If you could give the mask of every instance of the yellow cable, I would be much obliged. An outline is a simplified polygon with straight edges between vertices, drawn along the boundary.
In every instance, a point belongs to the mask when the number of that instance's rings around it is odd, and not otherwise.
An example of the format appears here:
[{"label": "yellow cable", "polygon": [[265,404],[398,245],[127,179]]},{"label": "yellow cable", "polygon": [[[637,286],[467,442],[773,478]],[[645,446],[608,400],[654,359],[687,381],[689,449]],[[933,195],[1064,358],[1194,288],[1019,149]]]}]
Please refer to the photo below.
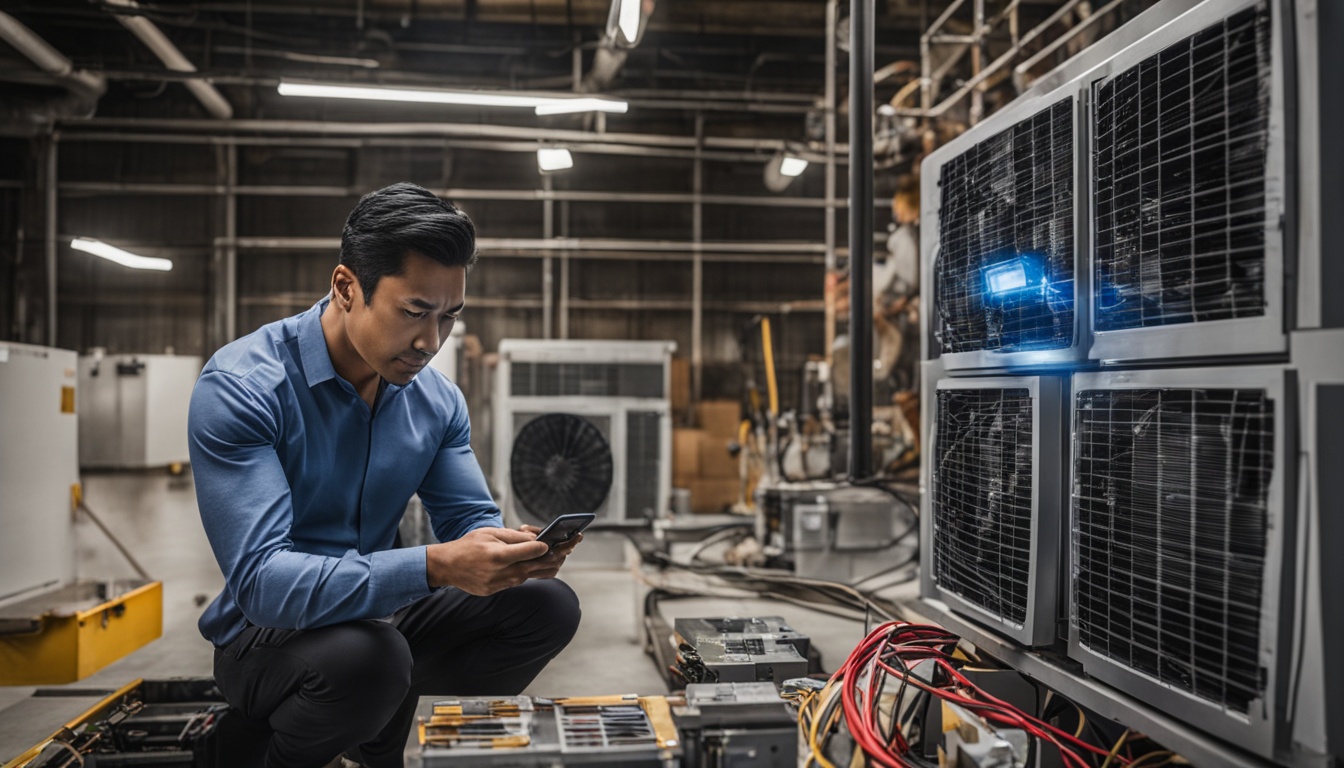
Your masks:
[{"label": "yellow cable", "polygon": [[769,404],[770,415],[772,418],[778,415],[779,411],[778,395],[771,337],[770,322],[768,318],[761,318],[761,330]]},{"label": "yellow cable", "polygon": [[1113,747],[1100,768],[1108,768],[1129,736],[1131,731],[1127,729],[1118,740]]}]

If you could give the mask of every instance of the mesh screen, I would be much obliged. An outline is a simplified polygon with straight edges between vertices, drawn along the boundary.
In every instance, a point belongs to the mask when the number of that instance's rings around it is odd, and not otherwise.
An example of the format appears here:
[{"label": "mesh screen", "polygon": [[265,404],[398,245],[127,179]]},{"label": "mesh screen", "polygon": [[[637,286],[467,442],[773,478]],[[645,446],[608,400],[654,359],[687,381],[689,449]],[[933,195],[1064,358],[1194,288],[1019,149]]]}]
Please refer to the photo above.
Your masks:
[{"label": "mesh screen", "polygon": [[1014,624],[1023,625],[1027,617],[1031,534],[1033,510],[1032,397],[1027,389],[970,389],[938,392],[937,447],[933,477],[933,557],[935,578],[941,588]]},{"label": "mesh screen", "polygon": [[656,744],[656,736],[651,723],[643,708],[637,704],[625,705],[561,705],[556,708],[563,747],[567,749],[587,749]]},{"label": "mesh screen", "polygon": [[1073,342],[1074,268],[1074,170],[1073,99],[1067,99],[976,145],[943,165],[940,178],[939,251],[935,277],[937,330],[943,353],[986,350],[1002,352],[1066,348]]},{"label": "mesh screen", "polygon": [[661,444],[661,413],[652,411],[630,411],[627,416],[626,466],[625,470],[626,486],[626,517],[632,519],[651,519],[658,515],[659,479]]},{"label": "mesh screen", "polygon": [[517,396],[594,396],[617,397],[664,397],[664,368],[662,364],[568,363],[513,362],[511,366],[510,393]]},{"label": "mesh screen", "polygon": [[1265,261],[1267,125],[1270,101],[1270,14],[1264,5],[1244,11],[1175,44],[1096,86],[1094,135],[1096,328],[1102,331],[1260,316],[1265,313]]},{"label": "mesh screen", "polygon": [[1107,657],[1185,691],[1243,713],[1263,691],[1259,641],[1268,492],[1273,466],[1273,406],[1263,390],[1087,390],[1078,394],[1075,432],[1078,450],[1074,489],[1075,607],[1081,644]]}]

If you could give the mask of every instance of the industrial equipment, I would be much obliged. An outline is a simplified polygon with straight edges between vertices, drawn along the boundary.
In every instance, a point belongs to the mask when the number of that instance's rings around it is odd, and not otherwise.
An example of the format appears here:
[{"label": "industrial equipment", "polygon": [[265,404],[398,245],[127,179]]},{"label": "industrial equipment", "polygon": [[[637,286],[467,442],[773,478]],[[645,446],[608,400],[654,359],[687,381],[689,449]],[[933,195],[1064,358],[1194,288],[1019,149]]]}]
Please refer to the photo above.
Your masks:
[{"label": "industrial equipment", "polygon": [[9,436],[0,459],[0,634],[0,685],[56,684],[77,681],[159,637],[162,631],[162,584],[148,579],[107,581],[79,571],[76,561],[75,517],[82,503],[78,467],[77,360],[73,351],[0,342],[0,435]]},{"label": "industrial equipment", "polygon": [[1059,602],[1057,575],[1061,557],[1064,495],[1063,466],[1058,460],[1067,444],[1064,394],[1068,386],[1059,376],[1018,376],[935,380],[926,383],[932,412],[925,454],[929,463],[929,481],[923,500],[923,594],[940,598],[956,611],[1026,645],[1047,645],[1054,641]]},{"label": "industrial equipment", "polygon": [[759,682],[733,682],[687,685],[684,707],[673,707],[673,714],[682,737],[684,755],[682,765],[686,768],[792,768],[797,765],[798,728],[774,684]]},{"label": "industrial equipment", "polygon": [[82,468],[131,468],[176,467],[188,463],[187,422],[191,394],[202,367],[202,359],[196,356],[156,355],[107,355],[97,353],[79,357],[79,463]]},{"label": "industrial equipment", "polygon": [[812,481],[803,483],[783,483],[757,488],[756,537],[773,563],[794,570],[798,576],[854,583],[896,571],[913,563],[917,550],[916,531],[917,519],[913,506],[887,489],[837,482]]},{"label": "industrial equipment", "polygon": [[554,515],[552,509],[528,507],[511,490],[510,460],[515,439],[528,423],[544,414],[561,413],[576,415],[591,424],[610,446],[614,470],[611,493],[597,511],[599,522],[649,519],[666,513],[671,482],[670,358],[676,346],[670,342],[534,340],[508,339],[501,341],[495,404],[494,472],[496,489],[504,495],[504,509],[529,522],[547,523]]},{"label": "industrial equipment", "polygon": [[1070,650],[1088,673],[1208,731],[1271,758],[1282,718],[1294,621],[1294,495],[1296,424],[1296,399],[1291,372],[1276,366],[1092,373],[1074,375],[1071,571],[1074,575],[1070,617]]},{"label": "industrial equipment", "polygon": [[608,696],[567,698],[550,700],[518,696],[493,698],[479,697],[435,701],[429,716],[420,719],[421,762],[424,768],[496,766],[527,768],[618,766],[633,768],[669,768],[678,765],[682,748],[666,697]]},{"label": "industrial equipment", "polygon": [[[1326,660],[1344,632],[1344,614],[1314,586],[1340,576],[1323,540],[1334,516],[1322,513],[1344,448],[1337,439],[1344,338],[1340,312],[1338,187],[1323,170],[1337,117],[1323,88],[1344,17],[1316,0],[1165,0],[1049,75],[1013,104],[927,157],[923,169],[925,241],[923,310],[933,331],[925,346],[924,466],[926,564],[921,593],[949,624],[1070,699],[1153,737],[1198,765],[1318,765],[1344,757],[1340,666]],[[1056,159],[1074,164],[1073,182],[1014,188],[1008,183],[1063,146],[1026,131],[1039,117],[1071,102],[1071,148]],[[1040,190],[1070,199],[1074,260],[1074,319],[1065,322],[1050,243],[1060,202],[1040,199]],[[1025,518],[1009,502],[1034,494],[1032,559],[1014,564],[1016,549],[986,535],[1014,533]],[[1051,382],[1052,395],[1031,390],[1031,417],[1054,420],[1026,428],[1022,382]],[[1018,474],[1004,458],[1031,446],[1031,471]],[[1021,596],[1035,596],[1045,610],[1022,621]],[[1071,507],[1052,524],[1039,516],[1063,497]],[[969,563],[982,570],[958,587],[946,579]],[[978,347],[1012,337],[1029,343],[986,353]],[[1067,528],[1062,545],[1039,537],[1048,528]],[[974,491],[958,497],[950,480],[969,477]],[[969,526],[948,525],[947,510],[964,510]],[[1062,547],[1063,557],[1037,558],[1035,546]],[[955,462],[974,455],[975,470],[958,473]],[[1006,221],[1012,236],[986,238]],[[984,192],[961,184],[982,177]],[[1041,313],[1023,314],[1028,299]]]},{"label": "industrial equipment", "polygon": [[806,676],[809,670],[808,662],[809,638],[790,627],[781,616],[759,617],[684,618],[675,619],[675,632],[680,646],[690,648],[703,670],[702,680],[691,678],[692,682],[747,683],[752,682],[772,682],[778,685],[789,678]]}]

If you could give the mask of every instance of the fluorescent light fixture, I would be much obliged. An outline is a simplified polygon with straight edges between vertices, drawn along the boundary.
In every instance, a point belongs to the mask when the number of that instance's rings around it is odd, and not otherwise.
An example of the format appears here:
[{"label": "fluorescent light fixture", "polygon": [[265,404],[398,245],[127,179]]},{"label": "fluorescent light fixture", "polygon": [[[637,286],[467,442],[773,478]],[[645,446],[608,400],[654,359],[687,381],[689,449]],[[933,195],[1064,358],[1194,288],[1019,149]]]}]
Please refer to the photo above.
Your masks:
[{"label": "fluorescent light fixture", "polygon": [[278,88],[280,95],[322,98],[335,98],[471,106],[517,108],[533,108],[540,114],[556,114],[591,111],[623,113],[628,110],[628,102],[595,98],[552,97],[481,91],[454,91],[427,89],[332,85],[282,81]]},{"label": "fluorescent light fixture", "polygon": [[1019,258],[986,267],[984,271],[985,278],[989,291],[993,294],[1001,294],[1022,289],[1028,285],[1027,266],[1023,259]]},{"label": "fluorescent light fixture", "polygon": [[642,0],[614,0],[619,3],[618,18],[618,25],[621,32],[629,43],[634,44],[637,40],[641,17],[641,10]]},{"label": "fluorescent light fixture", "polygon": [[806,169],[809,164],[807,160],[801,158],[790,156],[785,156],[782,161],[779,170],[782,175],[790,177],[797,177]]},{"label": "fluorescent light fixture", "polygon": [[571,98],[569,99],[554,99],[545,104],[538,104],[535,108],[535,114],[540,116],[586,112],[626,113],[628,109],[628,102],[595,98]]},{"label": "fluorescent light fixture", "polygon": [[573,159],[569,150],[562,148],[542,148],[537,151],[538,166],[542,172],[549,172],[573,168]]},{"label": "fluorescent light fixture", "polygon": [[71,241],[71,247],[117,263],[130,268],[163,271],[170,271],[173,267],[171,260],[159,258],[146,257],[130,253],[92,238],[78,237]]}]

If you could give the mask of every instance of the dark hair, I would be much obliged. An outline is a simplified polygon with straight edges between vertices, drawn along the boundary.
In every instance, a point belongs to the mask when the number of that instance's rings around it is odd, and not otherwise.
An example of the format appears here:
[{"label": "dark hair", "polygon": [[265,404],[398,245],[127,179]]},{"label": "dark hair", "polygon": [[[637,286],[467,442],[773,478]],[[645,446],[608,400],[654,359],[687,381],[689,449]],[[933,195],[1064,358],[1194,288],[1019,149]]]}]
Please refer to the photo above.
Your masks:
[{"label": "dark hair", "polygon": [[402,181],[365,195],[350,213],[342,233],[340,263],[354,272],[368,305],[381,277],[404,273],[406,256],[413,250],[446,266],[461,266],[470,269],[477,259],[474,225],[465,213],[422,187]]}]

